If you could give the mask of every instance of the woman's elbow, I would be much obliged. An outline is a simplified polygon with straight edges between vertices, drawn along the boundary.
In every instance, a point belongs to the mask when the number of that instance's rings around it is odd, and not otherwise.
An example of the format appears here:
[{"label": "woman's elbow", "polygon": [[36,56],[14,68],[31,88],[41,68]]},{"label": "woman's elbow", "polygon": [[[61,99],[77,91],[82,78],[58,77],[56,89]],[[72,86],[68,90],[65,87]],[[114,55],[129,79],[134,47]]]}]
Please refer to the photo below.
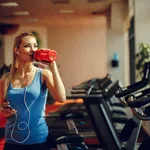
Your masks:
[{"label": "woman's elbow", "polygon": [[66,92],[57,92],[53,94],[53,97],[55,101],[62,103],[66,101]]},{"label": "woman's elbow", "polygon": [[66,100],[66,96],[64,96],[60,98],[57,100],[61,103],[64,103]]}]

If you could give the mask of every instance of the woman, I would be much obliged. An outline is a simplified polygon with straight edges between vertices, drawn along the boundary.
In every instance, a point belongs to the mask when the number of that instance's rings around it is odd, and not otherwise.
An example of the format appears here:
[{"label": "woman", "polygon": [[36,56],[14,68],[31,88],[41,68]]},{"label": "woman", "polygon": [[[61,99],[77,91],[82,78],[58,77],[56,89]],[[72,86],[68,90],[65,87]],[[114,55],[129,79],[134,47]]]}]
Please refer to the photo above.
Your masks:
[{"label": "woman", "polygon": [[11,71],[8,74],[4,75],[0,81],[0,105],[1,111],[5,116],[7,118],[7,122],[5,131],[5,135],[6,141],[4,146],[4,150],[25,150],[29,149],[44,150],[50,150],[46,143],[46,139],[48,135],[48,128],[44,118],[45,114],[44,109],[45,111],[45,107],[47,96],[47,92],[49,91],[55,100],[59,102],[63,102],[66,100],[66,96],[65,89],[57,69],[57,66],[55,61],[51,63],[46,63],[50,69],[41,69],[34,66],[33,63],[34,61],[32,56],[33,52],[37,50],[37,43],[36,39],[34,35],[30,33],[22,33],[18,36],[17,36],[14,42],[13,52],[13,56],[14,60],[11,67]]}]

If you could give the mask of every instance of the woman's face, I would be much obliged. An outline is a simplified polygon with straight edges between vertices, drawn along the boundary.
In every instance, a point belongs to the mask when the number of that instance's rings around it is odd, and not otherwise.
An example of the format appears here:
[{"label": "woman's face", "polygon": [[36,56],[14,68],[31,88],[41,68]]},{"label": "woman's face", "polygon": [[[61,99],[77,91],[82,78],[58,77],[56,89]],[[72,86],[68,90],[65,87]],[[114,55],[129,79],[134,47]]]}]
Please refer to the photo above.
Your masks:
[{"label": "woman's face", "polygon": [[33,61],[33,57],[32,56],[33,52],[37,50],[38,47],[37,44],[36,38],[32,36],[26,36],[24,37],[23,37],[20,44],[18,49],[16,50],[17,54],[20,59],[21,60],[26,61],[28,62]]}]

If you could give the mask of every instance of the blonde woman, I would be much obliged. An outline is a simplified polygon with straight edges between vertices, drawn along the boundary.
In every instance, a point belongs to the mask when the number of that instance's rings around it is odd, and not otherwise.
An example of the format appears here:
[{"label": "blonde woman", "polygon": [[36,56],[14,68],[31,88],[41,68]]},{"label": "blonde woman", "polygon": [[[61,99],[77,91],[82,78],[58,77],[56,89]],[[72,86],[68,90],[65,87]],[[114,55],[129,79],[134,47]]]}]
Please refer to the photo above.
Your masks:
[{"label": "blonde woman", "polygon": [[7,119],[7,122],[5,130],[5,137],[6,141],[4,146],[4,150],[28,150],[32,149],[39,150],[49,150],[49,147],[47,146],[46,139],[48,135],[48,129],[47,125],[45,121],[45,111],[44,113],[46,103],[47,93],[49,91],[55,100],[63,103],[66,99],[66,95],[64,86],[59,74],[56,63],[55,61],[51,63],[46,63],[50,69],[41,69],[34,66],[33,63],[34,61],[32,56],[33,52],[37,50],[38,48],[36,39],[34,35],[30,33],[25,32],[17,36],[14,41],[13,54],[13,58],[14,58],[10,72],[3,76],[0,81],[0,111],[4,114]]}]

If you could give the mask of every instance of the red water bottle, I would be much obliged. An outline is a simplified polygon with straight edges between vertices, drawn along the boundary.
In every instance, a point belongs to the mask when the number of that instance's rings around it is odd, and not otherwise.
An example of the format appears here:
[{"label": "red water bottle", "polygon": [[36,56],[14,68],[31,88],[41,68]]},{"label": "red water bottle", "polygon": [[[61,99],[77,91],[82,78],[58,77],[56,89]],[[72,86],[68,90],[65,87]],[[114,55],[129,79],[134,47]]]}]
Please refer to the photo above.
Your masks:
[{"label": "red water bottle", "polygon": [[51,49],[47,50],[39,49],[40,50],[36,50],[33,54],[33,56],[34,60],[39,61],[52,62],[56,60],[57,54],[55,50],[49,50]]}]

